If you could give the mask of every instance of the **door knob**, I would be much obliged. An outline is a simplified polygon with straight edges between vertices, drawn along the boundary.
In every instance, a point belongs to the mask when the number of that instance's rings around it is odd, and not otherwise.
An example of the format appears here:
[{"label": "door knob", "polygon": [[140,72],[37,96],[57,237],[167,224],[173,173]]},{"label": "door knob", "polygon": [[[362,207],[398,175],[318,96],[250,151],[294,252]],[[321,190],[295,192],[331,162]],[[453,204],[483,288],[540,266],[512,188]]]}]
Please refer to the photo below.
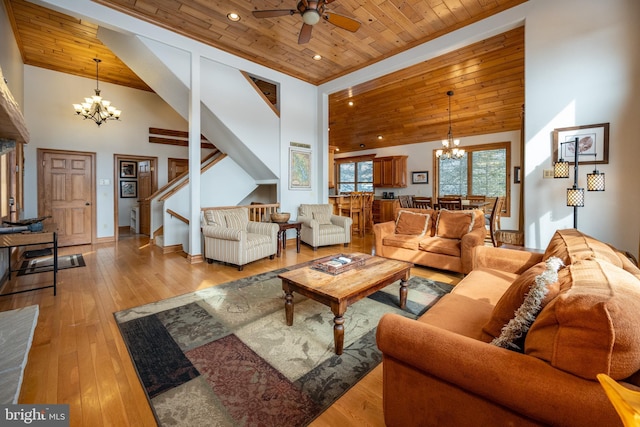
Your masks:
[{"label": "door knob", "polygon": [[90,202],[86,202],[85,205],[85,206],[89,206],[90,204]]}]

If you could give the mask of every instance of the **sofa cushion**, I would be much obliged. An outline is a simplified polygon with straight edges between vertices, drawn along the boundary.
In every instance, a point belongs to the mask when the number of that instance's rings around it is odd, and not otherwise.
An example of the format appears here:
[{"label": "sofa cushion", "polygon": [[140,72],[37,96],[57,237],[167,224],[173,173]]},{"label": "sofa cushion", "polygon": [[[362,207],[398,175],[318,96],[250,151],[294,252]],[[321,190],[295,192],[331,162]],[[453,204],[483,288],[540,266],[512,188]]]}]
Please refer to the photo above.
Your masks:
[{"label": "sofa cushion", "polygon": [[461,256],[461,242],[459,239],[455,239],[436,237],[430,237],[420,241],[419,245],[419,249],[428,252],[441,254],[459,257]]},{"label": "sofa cushion", "polygon": [[429,232],[430,219],[430,215],[401,210],[398,213],[396,221],[395,233],[405,235],[423,236]]},{"label": "sofa cushion", "polygon": [[320,224],[331,224],[331,214],[323,212],[314,212],[312,217],[315,220]]},{"label": "sofa cushion", "polygon": [[563,230],[557,230],[548,244],[544,254],[544,259],[554,256],[560,258],[566,266],[578,260],[593,259],[600,259],[605,260],[619,267],[624,266],[615,250],[607,244],[599,241],[574,229],[567,229]]},{"label": "sofa cushion", "polygon": [[[531,287],[535,282],[536,277],[544,273],[547,267],[546,262],[543,261],[533,266],[516,278],[502,296],[495,306],[490,319],[483,327],[483,340],[488,342],[495,338],[499,337],[503,328],[514,316],[514,314],[523,303]],[[562,269],[559,273],[557,282],[547,285],[547,294],[542,301],[541,308],[558,295],[559,289],[559,283],[563,280],[569,280],[568,269]]]},{"label": "sofa cushion", "polygon": [[566,268],[570,271],[571,280],[561,283],[559,295],[544,307],[528,332],[525,344],[525,353],[546,361],[557,368],[589,380],[596,380],[597,373],[604,373],[617,380],[626,378],[640,369],[640,329],[637,325],[640,318],[640,287],[637,279],[626,271],[600,259],[576,261]]},{"label": "sofa cushion", "polygon": [[470,210],[466,211],[451,211],[444,209],[439,211],[436,227],[435,236],[440,237],[454,239],[461,239],[464,235],[468,233],[473,229],[474,219],[474,211]]},{"label": "sofa cushion", "polygon": [[419,245],[423,237],[417,236],[398,234],[391,234],[383,238],[383,245],[393,247],[408,249],[417,251],[419,249]]}]

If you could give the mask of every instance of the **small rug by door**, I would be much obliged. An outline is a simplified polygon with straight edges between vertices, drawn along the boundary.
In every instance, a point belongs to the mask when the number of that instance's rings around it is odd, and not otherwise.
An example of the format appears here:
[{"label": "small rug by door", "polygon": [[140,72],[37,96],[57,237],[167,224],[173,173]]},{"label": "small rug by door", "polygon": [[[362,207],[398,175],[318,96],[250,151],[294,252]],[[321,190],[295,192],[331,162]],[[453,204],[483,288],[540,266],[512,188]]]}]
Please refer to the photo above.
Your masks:
[{"label": "small rug by door", "polygon": [[[23,262],[19,270],[17,275],[20,276],[28,274],[40,273],[54,270],[53,269],[53,257],[49,257],[45,258],[41,258],[31,259]],[[82,254],[75,254],[71,255],[58,256],[58,270],[80,267],[84,267],[86,265],[84,260]]]},{"label": "small rug by door", "polygon": [[341,356],[334,355],[333,328],[333,315],[328,307],[294,293],[294,325],[286,326],[284,308],[284,295],[277,275],[288,269],[280,269],[146,305],[118,312],[114,315],[159,425],[274,426],[299,426],[308,424],[379,363],[382,357],[375,343],[375,332],[380,316],[391,311],[414,319],[425,312],[442,296],[452,289],[450,285],[413,276],[409,281],[407,310],[398,309],[399,281],[349,307],[345,315],[344,350]]}]

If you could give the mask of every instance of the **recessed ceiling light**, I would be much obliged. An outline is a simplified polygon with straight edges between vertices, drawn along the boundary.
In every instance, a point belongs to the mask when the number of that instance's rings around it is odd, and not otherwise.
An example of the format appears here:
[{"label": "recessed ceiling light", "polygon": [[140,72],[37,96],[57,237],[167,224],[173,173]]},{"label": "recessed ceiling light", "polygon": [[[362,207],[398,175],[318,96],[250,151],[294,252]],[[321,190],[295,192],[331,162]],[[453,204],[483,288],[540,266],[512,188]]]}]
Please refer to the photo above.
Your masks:
[{"label": "recessed ceiling light", "polygon": [[318,54],[315,54],[312,58],[317,61],[321,60],[322,58],[322,56]]},{"label": "recessed ceiling light", "polygon": [[353,101],[349,101],[348,104],[349,106],[353,106],[354,104],[354,102]]},{"label": "recessed ceiling light", "polygon": [[227,18],[232,21],[235,22],[239,21],[241,19],[239,15],[238,14],[234,12],[231,12],[227,14]]},{"label": "recessed ceiling light", "polygon": [[366,147],[365,146],[365,144],[361,143],[360,146],[362,148]]},{"label": "recessed ceiling light", "polygon": [[377,135],[377,139],[380,140],[384,139],[383,138],[383,136],[381,135]]}]

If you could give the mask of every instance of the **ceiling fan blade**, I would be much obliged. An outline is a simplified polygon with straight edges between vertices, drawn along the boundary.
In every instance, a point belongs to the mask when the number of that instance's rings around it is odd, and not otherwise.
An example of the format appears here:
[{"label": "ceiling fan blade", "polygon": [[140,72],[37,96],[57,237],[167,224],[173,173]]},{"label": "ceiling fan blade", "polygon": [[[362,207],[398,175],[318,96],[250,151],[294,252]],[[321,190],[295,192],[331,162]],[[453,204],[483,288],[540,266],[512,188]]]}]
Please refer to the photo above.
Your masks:
[{"label": "ceiling fan blade", "polygon": [[258,10],[252,12],[253,16],[257,18],[266,18],[290,15],[297,13],[297,11],[293,10]]},{"label": "ceiling fan blade", "polygon": [[298,44],[304,44],[310,41],[313,25],[303,24],[302,28],[301,28],[298,40]]},{"label": "ceiling fan blade", "polygon": [[361,23],[351,18],[345,16],[332,13],[327,13],[324,15],[324,19],[335,25],[339,27],[352,32],[356,32],[360,27]]}]

